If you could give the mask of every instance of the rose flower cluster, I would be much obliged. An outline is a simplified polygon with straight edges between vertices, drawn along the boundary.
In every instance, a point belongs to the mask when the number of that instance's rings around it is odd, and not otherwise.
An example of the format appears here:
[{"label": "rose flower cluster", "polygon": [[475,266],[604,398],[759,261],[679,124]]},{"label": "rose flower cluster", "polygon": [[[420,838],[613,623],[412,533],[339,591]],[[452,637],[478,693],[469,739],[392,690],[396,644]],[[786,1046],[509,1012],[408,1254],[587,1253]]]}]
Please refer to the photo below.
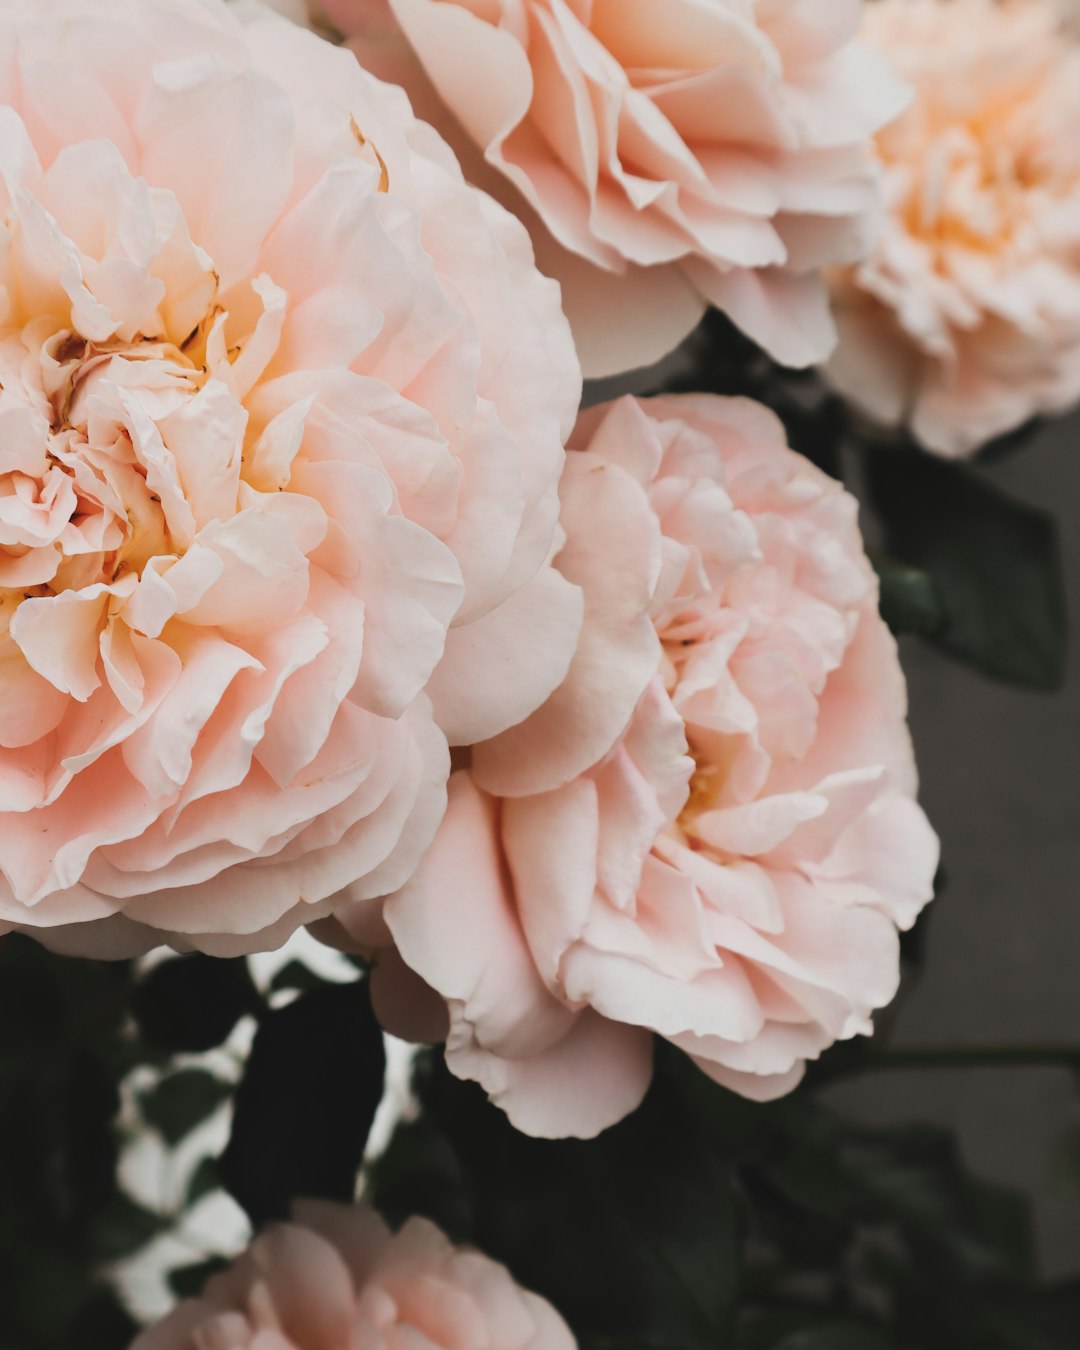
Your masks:
[{"label": "rose flower cluster", "polygon": [[[277,946],[300,925],[377,959],[373,990],[386,1025],[418,1039],[445,1039],[450,1068],[482,1083],[524,1131],[592,1135],[635,1108],[650,1081],[652,1032],[671,1040],[721,1083],[757,1098],[783,1093],[833,1040],[866,1032],[897,984],[897,935],[930,896],[937,845],[917,806],[902,677],[848,494],[788,447],[781,425],[759,404],[702,396],[617,404],[579,416],[580,373],[556,284],[537,271],[524,227],[464,178],[446,144],[352,55],[260,8],[184,0],[26,0],[0,19],[13,58],[3,70],[2,543],[5,704],[0,719],[0,921],[77,954],[124,954],[161,943],[225,955]],[[859,234],[871,113],[855,119],[829,89],[873,107],[848,5],[815,26],[801,7],[771,2],[755,18],[723,4],[699,33],[683,8],[661,63],[672,69],[716,45],[743,53],[769,80],[726,65],[730,96],[788,149],[736,153],[702,125],[707,105],[734,136],[714,79],[645,80],[649,5],[635,6],[618,75],[590,107],[624,106],[619,141],[647,159],[680,158],[658,130],[663,107],[691,137],[714,186],[634,214],[605,180],[574,229],[608,265],[612,240],[653,239],[669,265],[758,296],[754,312],[780,317],[769,296],[795,293],[780,255]],[[533,134],[498,142],[533,146],[562,94],[539,79],[568,45],[588,65],[613,21],[605,5],[570,11],[527,6],[538,76]],[[486,20],[455,4],[394,3],[407,29],[450,23],[482,43]],[[491,39],[495,61],[511,37],[509,19]],[[836,126],[861,129],[857,150],[837,140]],[[721,182],[743,206],[716,201]]]},{"label": "rose flower cluster", "polygon": [[[858,33],[859,0],[326,0],[311,31],[249,0],[5,0],[0,23],[0,643],[0,926],[77,956],[131,956],[161,945],[228,956],[275,949],[299,928],[373,961],[372,998],[384,1028],[413,1041],[443,1042],[450,1071],[478,1083],[525,1133],[589,1138],[632,1112],[648,1090],[657,1035],[726,1087],[757,1100],[783,1095],[832,1042],[866,1033],[898,985],[898,936],[931,897],[938,843],[920,808],[898,651],[883,619],[852,496],[789,445],[782,423],[758,402],[697,393],[582,407],[582,372],[622,372],[667,353],[713,304],[782,363],[820,363],[835,339],[826,275],[843,290],[842,331],[860,287],[882,306],[906,250],[888,230],[871,253],[909,127],[882,133],[908,95]],[[413,1220],[395,1236],[370,1212],[314,1206],[261,1235],[240,1262],[138,1343],[147,1350],[213,1346],[572,1347],[560,1317],[500,1267]],[[965,319],[948,329],[965,380],[987,381],[996,357]],[[1048,333],[1039,407],[1065,396],[1063,325]],[[984,291],[999,335],[1035,312],[997,286],[989,262]],[[935,285],[941,312],[900,326],[937,343],[953,293]],[[945,426],[947,407],[929,391],[915,429]]]}]

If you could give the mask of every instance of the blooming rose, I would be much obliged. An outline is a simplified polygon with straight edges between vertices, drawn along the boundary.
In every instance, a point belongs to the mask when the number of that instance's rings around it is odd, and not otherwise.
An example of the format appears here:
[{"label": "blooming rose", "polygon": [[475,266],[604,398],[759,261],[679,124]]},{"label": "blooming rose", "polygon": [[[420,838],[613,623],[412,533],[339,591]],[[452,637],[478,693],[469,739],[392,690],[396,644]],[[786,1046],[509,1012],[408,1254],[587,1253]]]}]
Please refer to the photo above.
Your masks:
[{"label": "blooming rose", "polygon": [[839,272],[833,282],[841,342],[827,370],[841,391],[882,423],[907,424],[924,445],[947,456],[964,456],[1035,414],[1060,411],[1080,398],[1080,156],[1076,132],[1080,111],[1080,47],[1060,31],[1059,11],[1050,0],[882,0],[868,7],[865,34],[916,86],[912,108],[878,137],[889,213],[875,252],[857,267]]},{"label": "blooming rose", "polygon": [[134,1350],[353,1350],[573,1350],[575,1340],[556,1310],[542,1298],[519,1287],[505,1268],[475,1251],[454,1248],[436,1227],[425,1219],[413,1218],[394,1236],[374,1211],[319,1202],[297,1203],[293,1222],[270,1227],[229,1270],[209,1281],[202,1297],[182,1303],[170,1316],[135,1340]]},{"label": "blooming rose", "polygon": [[611,374],[656,360],[677,344],[712,302],[786,365],[804,365],[823,360],[835,338],[819,268],[864,256],[878,212],[879,188],[870,151],[872,134],[902,108],[905,95],[885,64],[855,41],[862,0],[381,0],[310,0],[314,13],[342,29],[365,66],[404,85],[422,110],[453,142],[468,170],[529,222],[541,267],[559,279],[587,375]]},{"label": "blooming rose", "polygon": [[[383,955],[374,977],[377,1008],[391,1030],[418,1038],[445,1033],[449,1068],[481,1083],[521,1129],[538,1135],[593,1134],[633,1109],[649,1085],[652,1031],[685,1050],[715,1080],[753,1098],[770,1098],[793,1088],[809,1059],[837,1039],[871,1031],[871,1013],[892,999],[898,978],[897,926],[908,927],[930,895],[938,846],[915,800],[916,782],[896,646],[878,614],[876,580],[862,549],[853,497],[786,445],[782,427],[767,409],[747,401],[690,396],[639,402],[627,399],[583,416],[562,478],[563,518],[568,538],[556,565],[586,593],[586,622],[567,680],[526,723],[473,748],[470,763],[451,778],[449,811],[425,863],[385,908],[396,949]],[[335,917],[347,929],[357,917],[348,906]]]},{"label": "blooming rose", "polygon": [[6,0],[0,15],[0,286],[0,920],[81,952],[134,950],[160,940],[224,952],[274,944],[346,893],[356,899],[395,889],[411,872],[444,812],[449,738],[474,740],[519,721],[564,677],[580,621],[580,596],[546,564],[555,538],[562,439],[576,411],[579,376],[554,285],[537,274],[522,227],[463,181],[448,148],[412,115],[403,94],[380,85],[347,54],[261,9],[238,16],[218,0]]}]

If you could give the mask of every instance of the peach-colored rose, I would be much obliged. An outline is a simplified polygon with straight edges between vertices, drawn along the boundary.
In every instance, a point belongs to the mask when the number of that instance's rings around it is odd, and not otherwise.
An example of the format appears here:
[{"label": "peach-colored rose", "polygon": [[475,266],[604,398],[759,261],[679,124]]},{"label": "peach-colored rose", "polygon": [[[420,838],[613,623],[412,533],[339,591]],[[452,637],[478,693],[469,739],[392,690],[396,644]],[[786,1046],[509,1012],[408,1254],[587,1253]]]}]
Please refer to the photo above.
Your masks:
[{"label": "peach-colored rose", "polygon": [[564,1321],[546,1300],[519,1287],[505,1267],[469,1248],[455,1248],[427,1219],[411,1218],[395,1236],[372,1210],[310,1201],[296,1204],[292,1223],[270,1226],[229,1270],[211,1279],[201,1297],[181,1303],[172,1314],[138,1338],[131,1350],[480,1350],[574,1350],[575,1341]]},{"label": "peach-colored rose", "polygon": [[[704,395],[636,402],[630,398],[582,416],[562,480],[563,520],[569,539],[556,564],[586,593],[586,627],[565,684],[526,723],[472,749],[470,765],[452,776],[447,817],[425,862],[385,909],[397,949],[384,954],[374,976],[377,1007],[391,1029],[420,1039],[444,1032],[449,1068],[481,1083],[521,1129],[538,1135],[593,1134],[635,1108],[650,1081],[652,1031],[680,1046],[714,1079],[750,1097],[769,1099],[794,1087],[806,1064],[835,1040],[871,1031],[871,1013],[892,999],[898,978],[897,926],[908,927],[930,895],[938,845],[918,805],[902,675],[894,642],[878,614],[876,579],[862,549],[854,498],[786,445],[781,424],[759,404]],[[336,920],[348,929],[355,914],[346,906]]]},{"label": "peach-colored rose", "polygon": [[867,9],[865,34],[916,87],[912,108],[877,138],[885,173],[887,216],[876,250],[865,262],[832,278],[841,341],[827,370],[840,390],[880,422],[907,425],[922,443],[945,456],[963,456],[1036,414],[1060,411],[1080,399],[1080,85],[1080,45],[1061,31],[1060,10],[1049,0],[880,0]]},{"label": "peach-colored rose", "polygon": [[562,442],[575,413],[580,379],[555,286],[536,273],[521,225],[464,182],[448,148],[412,115],[404,96],[364,73],[349,55],[259,8],[233,11],[218,0],[6,0],[0,20],[0,286],[0,921],[80,952],[135,950],[161,940],[223,952],[275,944],[346,894],[356,900],[397,888],[416,864],[444,811],[449,738],[473,740],[520,721],[564,676],[580,624],[581,598],[547,563],[556,537]]},{"label": "peach-colored rose", "polygon": [[835,339],[820,268],[864,256],[879,209],[879,188],[870,151],[872,134],[901,109],[905,95],[884,64],[855,40],[862,0],[462,0],[309,0],[314,14],[339,26],[365,66],[406,86],[421,112],[451,139],[473,179],[485,183],[530,224],[541,267],[560,280],[587,376],[612,374],[656,360],[677,344],[712,302],[784,364],[805,365],[823,360]]}]

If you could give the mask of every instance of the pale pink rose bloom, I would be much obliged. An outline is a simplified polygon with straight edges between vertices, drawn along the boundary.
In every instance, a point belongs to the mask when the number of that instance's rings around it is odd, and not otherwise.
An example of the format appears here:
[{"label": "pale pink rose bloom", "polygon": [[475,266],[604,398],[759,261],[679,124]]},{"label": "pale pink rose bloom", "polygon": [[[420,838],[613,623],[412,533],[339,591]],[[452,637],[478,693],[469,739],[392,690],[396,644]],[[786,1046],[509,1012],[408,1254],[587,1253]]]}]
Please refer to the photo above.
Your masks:
[{"label": "pale pink rose bloom", "polygon": [[372,1210],[308,1201],[295,1205],[292,1223],[270,1226],[231,1268],[210,1280],[200,1298],[187,1301],[136,1340],[131,1350],[480,1350],[574,1350],[575,1340],[562,1318],[546,1300],[518,1286],[506,1268],[472,1249],[454,1247],[432,1222],[412,1217],[395,1236]]},{"label": "pale pink rose bloom", "polygon": [[872,135],[902,108],[906,95],[885,64],[856,40],[862,0],[415,0],[308,0],[314,17],[339,27],[364,66],[407,87],[419,110],[452,140],[468,172],[528,221],[542,268],[559,279],[587,376],[608,375],[653,362],[675,346],[713,303],[784,364],[800,366],[822,361],[836,339],[819,269],[864,256],[879,212],[880,191],[871,155]]},{"label": "pale pink rose bloom", "polygon": [[924,445],[948,457],[964,456],[1036,414],[1060,412],[1080,398],[1080,46],[1061,29],[1061,10],[1049,0],[881,0],[867,8],[865,34],[916,88],[912,108],[877,138],[885,175],[887,216],[876,250],[859,266],[836,273],[832,283],[841,340],[827,371],[839,389],[875,419],[890,425],[906,424]]},{"label": "pale pink rose bloom", "polygon": [[465,183],[449,150],[394,91],[361,70],[351,56],[265,11],[195,0],[5,0],[0,17],[0,286],[0,921],[82,954],[139,950],[161,940],[220,953],[274,945],[341,899],[363,900],[397,888],[411,872],[443,815],[450,740],[476,740],[518,722],[563,679],[580,624],[581,596],[547,565],[557,534],[558,482],[581,379],[554,285],[536,273],[521,225]]},{"label": "pale pink rose bloom", "polygon": [[[396,948],[382,955],[373,980],[376,1005],[388,1028],[417,1039],[445,1036],[447,1065],[459,1076],[479,1081],[519,1128],[541,1136],[592,1135],[634,1109],[649,1084],[653,1031],[687,1052],[714,1080],[754,1099],[774,1098],[796,1085],[807,1062],[839,1038],[871,1033],[871,1013],[891,1000],[898,980],[898,927],[909,927],[931,894],[938,844],[918,805],[903,678],[893,640],[878,614],[876,579],[863,551],[854,498],[786,445],[782,427],[769,411],[750,401],[688,396],[639,402],[628,399],[582,416],[562,480],[563,521],[569,539],[556,564],[586,593],[586,623],[568,679],[530,720],[472,749],[470,765],[452,776],[447,817],[425,862],[385,909]],[[347,906],[335,921],[348,929],[356,916]]]}]

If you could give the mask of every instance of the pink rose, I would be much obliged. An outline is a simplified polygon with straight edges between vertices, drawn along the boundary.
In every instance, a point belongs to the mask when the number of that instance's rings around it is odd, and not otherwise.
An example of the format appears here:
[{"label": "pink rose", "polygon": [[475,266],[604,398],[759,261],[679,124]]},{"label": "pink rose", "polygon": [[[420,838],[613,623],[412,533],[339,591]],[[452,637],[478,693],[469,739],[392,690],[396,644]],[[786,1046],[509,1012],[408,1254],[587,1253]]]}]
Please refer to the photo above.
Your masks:
[{"label": "pink rose", "polygon": [[[871,1033],[871,1013],[892,999],[898,980],[897,926],[908,927],[930,896],[938,845],[918,805],[903,678],[893,640],[878,614],[876,579],[863,551],[854,498],[786,445],[781,425],[765,408],[744,400],[688,396],[639,402],[629,398],[582,416],[562,480],[563,520],[568,539],[556,565],[586,593],[586,627],[566,681],[530,719],[473,749],[469,763],[452,776],[448,814],[422,866],[385,908],[396,949],[384,954],[375,973],[375,1002],[389,1029],[418,1038],[446,1035],[446,1062],[457,1075],[479,1081],[519,1128],[539,1136],[592,1135],[634,1109],[649,1085],[653,1031],[685,1050],[716,1081],[763,1100],[791,1090],[809,1060],[839,1038]],[[354,916],[347,906],[336,918],[347,929]]]},{"label": "pink rose", "polygon": [[525,231],[463,180],[449,149],[412,115],[404,96],[364,73],[350,56],[257,7],[238,16],[217,0],[8,0],[0,17],[0,200],[0,386],[0,922],[85,954],[132,951],[163,941],[225,953],[273,945],[344,898],[359,901],[396,889],[414,868],[444,812],[449,740],[484,738],[522,719],[563,679],[580,625],[581,597],[547,564],[556,536],[562,442],[576,411],[580,377],[554,285],[535,272]]},{"label": "pink rose", "polygon": [[871,136],[903,107],[904,95],[884,64],[855,41],[862,1],[701,0],[311,0],[313,11],[342,29],[364,66],[407,87],[420,112],[449,136],[472,177],[500,195],[530,226],[541,267],[559,279],[587,375],[608,375],[659,359],[689,332],[710,303],[718,306],[777,359],[789,365],[815,364],[828,354],[835,336],[820,268],[865,256],[879,208],[879,189],[871,155]]},{"label": "pink rose", "polygon": [[925,446],[950,457],[969,455],[985,442],[1040,413],[1060,412],[1080,399],[1080,164],[1075,133],[1080,113],[1080,46],[1061,30],[1061,10],[1049,0],[882,0],[868,7],[865,34],[916,87],[912,108],[878,137],[889,212],[876,249],[863,263],[834,275],[833,288],[841,342],[827,370],[839,389],[879,422],[907,425]]},{"label": "pink rose", "polygon": [[394,1236],[372,1210],[306,1201],[295,1206],[294,1222],[269,1227],[228,1271],[211,1279],[201,1297],[181,1303],[166,1319],[139,1337],[131,1350],[300,1350],[458,1350],[481,1346],[489,1350],[574,1350],[575,1340],[561,1317],[546,1300],[517,1286],[507,1269],[472,1249],[455,1249],[437,1228],[425,1219],[413,1218]]}]

